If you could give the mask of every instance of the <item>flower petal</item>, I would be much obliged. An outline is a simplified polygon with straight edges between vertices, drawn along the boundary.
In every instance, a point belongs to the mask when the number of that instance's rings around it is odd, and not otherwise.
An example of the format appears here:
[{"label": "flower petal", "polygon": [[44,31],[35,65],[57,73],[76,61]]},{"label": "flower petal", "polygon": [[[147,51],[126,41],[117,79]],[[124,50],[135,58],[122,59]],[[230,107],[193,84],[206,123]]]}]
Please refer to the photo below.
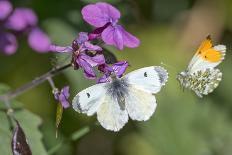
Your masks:
[{"label": "flower petal", "polygon": [[140,43],[139,39],[134,36],[126,31],[125,30],[121,25],[120,25],[117,26],[118,30],[122,31],[121,32],[123,37],[123,42],[124,46],[131,48],[135,48],[139,46],[140,44]]},{"label": "flower petal", "polygon": [[118,49],[122,50],[123,48],[123,38],[122,34],[121,29],[119,29],[116,25],[115,27],[111,26],[108,26],[102,33],[102,39],[105,43],[109,45],[113,45],[117,47]]},{"label": "flower petal", "polygon": [[69,90],[69,86],[65,86],[61,91],[62,94],[67,98],[69,98],[70,95]]},{"label": "flower petal", "polygon": [[97,83],[103,83],[110,82],[110,76],[104,74],[104,75],[97,80]]},{"label": "flower petal", "polygon": [[84,32],[81,32],[77,35],[79,36],[75,39],[79,45],[80,45],[84,43],[89,40],[89,38],[88,33]]},{"label": "flower petal", "polygon": [[122,76],[126,70],[128,66],[128,62],[126,61],[122,61],[118,62],[112,65],[112,67],[114,71],[114,72],[116,75],[116,76],[120,78],[121,76],[122,78]]},{"label": "flower petal", "polygon": [[13,34],[9,33],[0,33],[0,51],[3,51],[5,54],[10,55],[15,53],[18,47],[17,41],[15,36]]},{"label": "flower petal", "polygon": [[105,63],[105,60],[103,55],[102,54],[98,54],[92,57],[85,54],[81,54],[80,53],[79,58],[85,60],[90,66],[94,67]]},{"label": "flower petal", "polygon": [[1,9],[0,14],[0,20],[2,20],[6,19],[6,17],[10,14],[12,10],[12,6],[10,2],[8,1],[0,1],[0,11]]},{"label": "flower petal", "polygon": [[68,108],[70,105],[68,99],[70,95],[69,92],[69,86],[65,86],[61,91],[59,96],[59,100],[62,105],[64,108]]},{"label": "flower petal", "polygon": [[46,52],[48,52],[50,49],[50,40],[48,36],[40,29],[39,28],[35,28],[30,32],[28,40],[29,44],[31,47],[32,48],[36,51],[41,53]]},{"label": "flower petal", "polygon": [[73,50],[71,46],[66,46],[66,47],[54,45],[50,45],[50,49],[49,47],[50,51],[54,52],[65,53],[73,52]]},{"label": "flower petal", "polygon": [[108,15],[113,21],[119,20],[118,19],[120,18],[120,14],[119,10],[114,7],[111,5],[107,3],[103,2],[100,2],[96,3],[96,6],[101,9],[101,11]]},{"label": "flower petal", "polygon": [[110,20],[109,16],[106,13],[102,12],[102,11],[99,7],[94,4],[90,4],[90,5],[85,6],[82,10],[81,12],[84,20],[91,25],[97,27],[101,27],[108,23]]},{"label": "flower petal", "polygon": [[26,8],[17,8],[17,10],[16,8],[12,14],[11,14],[6,23],[6,27],[10,29],[17,30],[15,31],[20,31],[24,30],[29,26],[35,26],[37,24],[37,20],[38,20],[36,15],[33,10]]},{"label": "flower petal", "polygon": [[89,51],[102,51],[102,48],[100,46],[91,44],[90,42],[85,42],[84,45],[84,49],[88,50]]},{"label": "flower petal", "polygon": [[96,77],[96,75],[92,66],[83,59],[81,58],[79,58],[76,60],[78,64],[82,69],[83,67],[85,77],[89,79],[95,79]]}]

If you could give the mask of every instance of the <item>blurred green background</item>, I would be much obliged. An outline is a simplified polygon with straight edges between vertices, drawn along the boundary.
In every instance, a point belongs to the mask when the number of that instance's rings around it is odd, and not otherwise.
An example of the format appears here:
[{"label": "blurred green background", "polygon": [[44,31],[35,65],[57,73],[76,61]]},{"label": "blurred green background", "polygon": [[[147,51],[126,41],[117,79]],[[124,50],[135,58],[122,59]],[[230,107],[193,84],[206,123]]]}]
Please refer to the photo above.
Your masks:
[{"label": "blurred green background", "polygon": [[[232,39],[232,0],[106,0],[121,11],[123,17],[120,21],[128,31],[135,35],[141,40],[140,48],[118,51],[112,47],[108,47],[116,55],[119,60],[128,60],[131,65],[126,72],[143,67],[153,65],[161,65],[161,61],[170,67],[163,66],[169,71],[170,77],[166,86],[156,95],[158,104],[157,111],[148,122],[130,122],[118,133],[109,132],[99,126],[94,128],[79,140],[72,142],[65,141],[71,134],[84,126],[94,124],[97,116],[89,117],[75,112],[72,108],[65,110],[59,132],[59,138],[55,139],[55,126],[56,102],[53,97],[49,84],[45,83],[25,93],[17,98],[30,111],[41,117],[42,123],[39,128],[42,133],[43,146],[48,150],[64,141],[54,154],[61,155],[172,155],[231,155],[232,149],[232,87],[231,83],[232,75],[231,67],[232,63],[231,45]],[[226,58],[219,67],[223,73],[223,80],[215,91],[201,100],[191,91],[183,91],[176,79],[177,73],[185,69],[199,44],[209,34],[211,34],[215,44],[225,44],[227,48]],[[91,27],[81,19],[80,11],[83,6],[96,0],[26,0],[22,1],[14,0],[14,6],[32,7],[38,15],[40,21],[39,25],[48,33],[54,43],[61,45],[69,45],[80,31],[91,31]],[[58,58],[60,63],[66,56],[50,54],[38,54],[28,47],[26,39],[20,39],[20,49],[12,56],[0,55],[0,82],[5,83],[14,89],[46,72],[52,68],[51,59]],[[81,70],[69,69],[54,78],[56,85],[60,87],[70,84],[72,97],[79,91],[93,84],[95,82],[84,79]],[[0,117],[1,123],[4,117]]]}]

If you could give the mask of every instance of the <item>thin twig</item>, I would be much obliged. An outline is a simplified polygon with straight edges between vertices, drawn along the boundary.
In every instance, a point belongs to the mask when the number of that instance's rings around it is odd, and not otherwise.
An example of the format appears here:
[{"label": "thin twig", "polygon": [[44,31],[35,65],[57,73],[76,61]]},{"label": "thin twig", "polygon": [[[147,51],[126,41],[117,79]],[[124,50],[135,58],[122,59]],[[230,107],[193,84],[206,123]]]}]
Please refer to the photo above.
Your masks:
[{"label": "thin twig", "polygon": [[0,96],[0,100],[3,101],[9,100],[16,97],[20,95],[26,91],[31,89],[42,83],[48,79],[50,77],[52,77],[64,70],[72,66],[71,62],[70,64],[65,65],[60,67],[55,68],[44,74],[27,83],[15,90],[11,91],[9,91],[9,92],[5,94]]}]

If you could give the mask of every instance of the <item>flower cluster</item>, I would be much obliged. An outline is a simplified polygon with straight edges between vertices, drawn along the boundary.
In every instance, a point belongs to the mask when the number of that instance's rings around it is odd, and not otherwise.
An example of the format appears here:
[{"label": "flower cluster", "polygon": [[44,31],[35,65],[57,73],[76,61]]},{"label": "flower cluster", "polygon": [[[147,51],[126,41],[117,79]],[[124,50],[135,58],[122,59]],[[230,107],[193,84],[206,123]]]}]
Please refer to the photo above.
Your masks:
[{"label": "flower cluster", "polygon": [[126,31],[122,26],[117,23],[120,18],[120,12],[115,8],[109,4],[103,2],[99,2],[95,4],[90,4],[84,7],[81,12],[84,20],[91,25],[95,27],[94,31],[89,33],[85,32],[80,32],[76,39],[72,43],[70,46],[62,47],[64,46],[51,45],[50,48],[51,51],[63,53],[72,53],[72,63],[75,69],[82,68],[84,72],[85,77],[89,79],[96,79],[97,76],[93,67],[97,67],[99,71],[103,73],[103,76],[96,80],[98,83],[107,82],[111,80],[110,76],[113,75],[120,78],[128,66],[128,63],[125,61],[121,61],[110,66],[106,62],[100,45],[95,45],[91,42],[97,40],[101,43],[102,41],[107,45],[112,45],[121,50],[125,47],[134,48],[139,46],[140,42],[136,37]]},{"label": "flower cluster", "polygon": [[31,48],[38,52],[47,52],[49,51],[50,41],[49,37],[37,26],[38,20],[38,19],[34,11],[28,8],[17,8],[13,9],[13,7],[9,0],[0,0],[0,51],[4,52],[4,53],[9,55],[15,53],[18,47],[16,36],[24,34],[28,35],[28,44],[29,44]]},{"label": "flower cluster", "polygon": [[[85,32],[80,32],[78,35],[69,46],[63,46],[51,45],[50,48],[51,51],[61,53],[68,53],[72,55],[72,64],[75,69],[83,68],[84,76],[89,79],[96,79],[96,83],[101,83],[110,82],[114,78],[119,78],[123,75],[126,70],[128,66],[128,61],[120,61],[110,65],[106,63],[105,58],[103,54],[103,50],[100,44],[93,44],[93,40],[96,43],[97,41],[100,43],[104,42],[107,45],[114,45],[117,49],[122,50],[125,46],[130,48],[134,48],[139,46],[140,42],[137,38],[125,30],[122,26],[117,23],[120,18],[120,12],[115,8],[109,4],[104,2],[100,2],[95,4],[91,4],[84,7],[81,12],[84,20],[96,29],[89,33]],[[65,87],[63,91],[54,97],[61,102],[64,108],[68,105],[68,89]],[[96,67],[103,75],[98,79],[95,70]]]}]

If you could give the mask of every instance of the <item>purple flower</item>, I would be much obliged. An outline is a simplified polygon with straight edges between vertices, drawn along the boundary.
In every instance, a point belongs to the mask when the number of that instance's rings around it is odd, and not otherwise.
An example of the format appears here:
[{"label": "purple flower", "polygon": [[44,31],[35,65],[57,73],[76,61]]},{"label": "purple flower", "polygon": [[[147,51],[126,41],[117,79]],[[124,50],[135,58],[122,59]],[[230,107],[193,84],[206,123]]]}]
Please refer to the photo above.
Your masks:
[{"label": "purple flower", "polygon": [[6,24],[5,24],[8,29],[11,29],[17,31],[21,31],[25,30],[25,29],[36,25],[38,20],[36,15],[33,10],[26,8],[16,8],[13,12],[9,17],[7,20]]},{"label": "purple flower", "polygon": [[4,32],[0,32],[0,51],[1,51],[8,55],[14,54],[16,51],[18,46],[16,38],[13,34]]},{"label": "purple flower", "polygon": [[95,67],[105,63],[105,61],[104,57],[102,53],[98,53],[103,49],[100,46],[94,45],[87,41],[89,40],[88,35],[87,33],[81,32],[77,38],[73,41],[72,46],[67,46],[65,47],[53,45],[50,46],[50,50],[55,52],[66,53],[71,53],[73,54],[73,58],[72,62],[74,66],[74,68],[78,69],[79,67],[83,69],[85,77],[89,79],[94,79],[96,78],[96,74],[93,67]]},{"label": "purple flower", "polygon": [[12,6],[10,2],[6,0],[1,0],[0,3],[0,11],[1,9],[0,14],[0,20],[3,20],[7,18],[11,12],[12,10]]},{"label": "purple flower", "polygon": [[70,95],[69,90],[69,86],[65,86],[65,87],[60,90],[62,91],[56,91],[54,94],[55,99],[57,100],[62,104],[63,108],[68,108],[70,105],[68,99]]},{"label": "purple flower", "polygon": [[90,38],[93,39],[99,36],[100,35],[105,43],[109,45],[113,45],[117,47],[118,49],[122,50],[125,46],[130,48],[134,48],[139,46],[140,42],[136,37],[126,31],[125,30],[122,26],[118,24],[118,21],[120,17],[120,12],[115,8],[109,4],[107,3],[102,2],[98,2],[98,3],[85,6],[82,10],[82,15],[85,21],[89,23],[91,25],[97,28],[94,32],[90,34]]},{"label": "purple flower", "polygon": [[98,68],[100,71],[104,73],[104,75],[100,78],[98,79],[97,83],[103,83],[111,81],[111,77],[109,76],[113,75],[117,77],[117,78],[121,78],[122,76],[125,72],[128,66],[128,62],[126,61],[120,61],[116,63],[111,66],[109,66],[106,64],[100,65]]},{"label": "purple flower", "polygon": [[38,28],[34,28],[34,30],[33,28],[29,34],[28,38],[28,42],[32,49],[36,50],[38,52],[48,52],[50,47],[50,40],[48,36],[40,29]]},{"label": "purple flower", "polygon": [[[42,53],[50,51],[49,50],[50,44],[50,40],[48,36],[40,29],[37,26],[38,19],[35,13],[32,9],[26,8],[17,8],[13,10],[12,11],[12,6],[10,2],[6,0],[0,0],[0,20],[4,20],[0,23],[1,30],[0,34],[1,34],[0,38],[1,42],[0,43],[0,50],[9,55],[15,53],[17,49],[17,43],[16,36],[24,34],[28,35],[28,42],[32,49],[33,49],[38,52]],[[9,29],[13,33],[8,33]]]}]

